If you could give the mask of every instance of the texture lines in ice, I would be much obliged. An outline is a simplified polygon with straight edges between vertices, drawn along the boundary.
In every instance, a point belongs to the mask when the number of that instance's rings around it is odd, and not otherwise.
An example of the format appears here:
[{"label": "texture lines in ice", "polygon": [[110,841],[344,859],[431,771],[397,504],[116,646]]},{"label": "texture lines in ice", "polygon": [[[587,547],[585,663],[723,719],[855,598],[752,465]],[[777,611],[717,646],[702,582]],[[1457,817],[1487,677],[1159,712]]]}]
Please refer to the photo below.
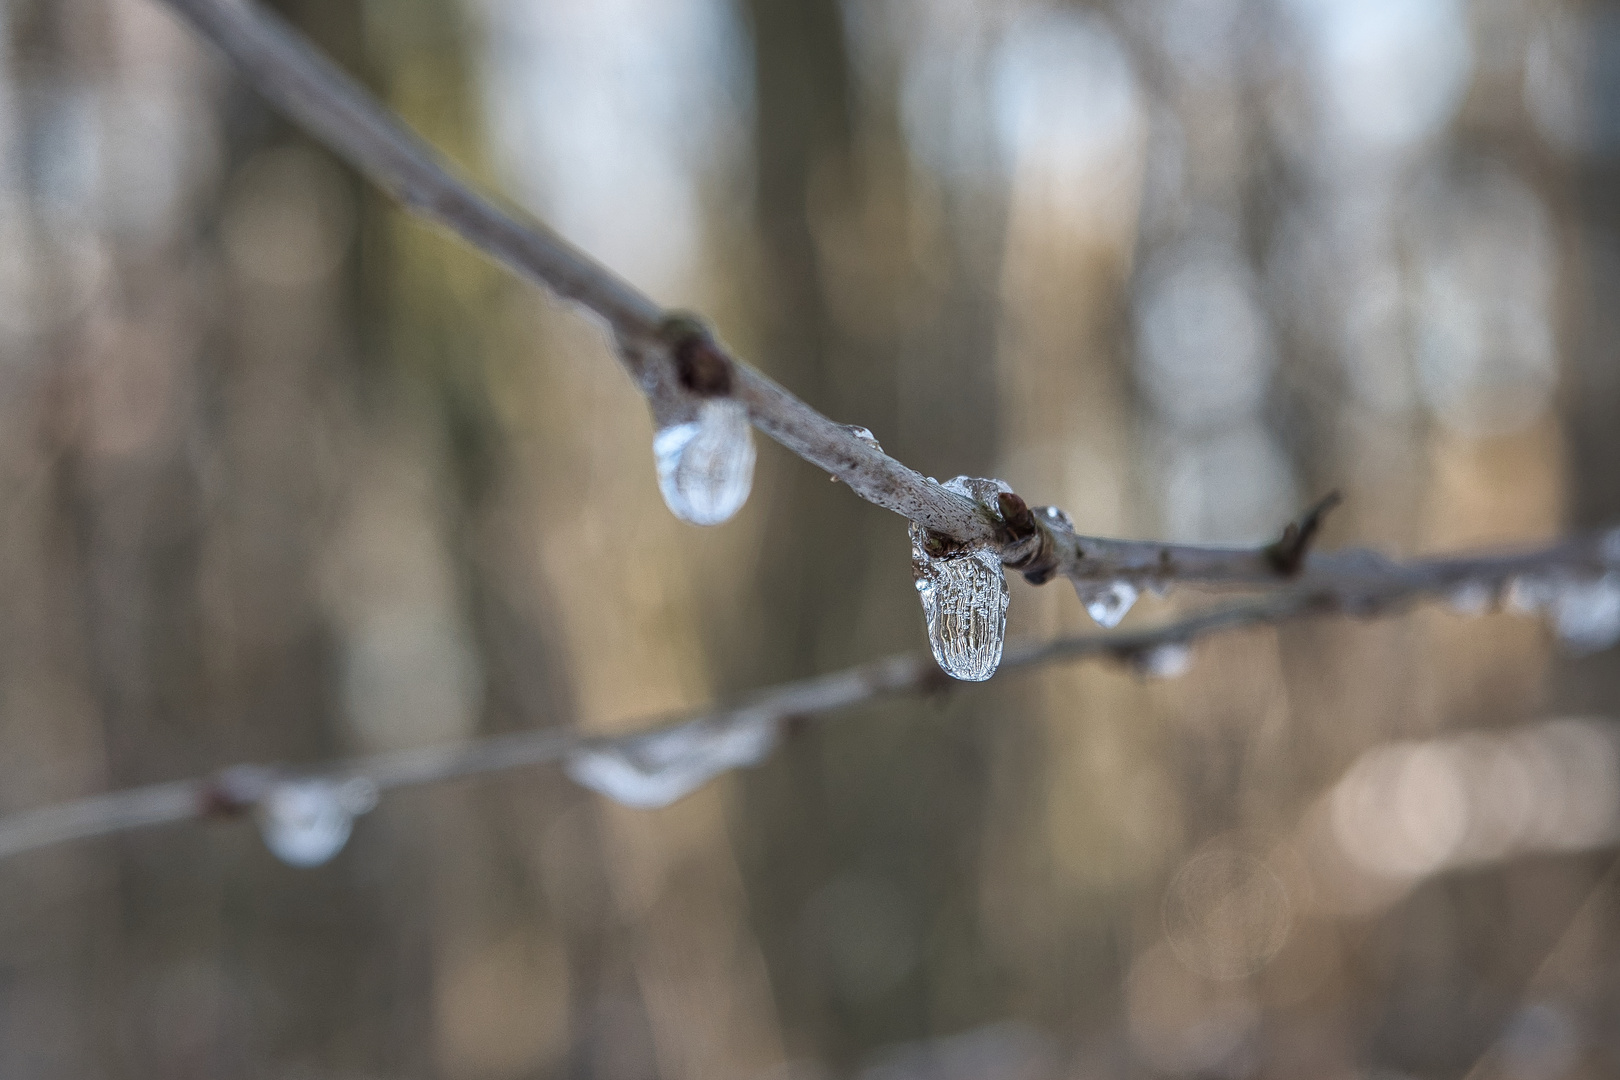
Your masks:
[{"label": "texture lines in ice", "polygon": [[[1009,594],[999,553],[988,547],[958,548],[934,555],[928,531],[915,523],[910,528],[914,580],[923,607],[931,649],[938,664],[949,675],[963,681],[983,681],[992,677],[1000,662],[1004,644]],[[989,506],[997,491],[1007,490],[1001,482],[958,477],[942,486]]]},{"label": "texture lines in ice", "polygon": [[779,725],[773,716],[746,714],[723,721],[697,721],[637,738],[584,748],[570,755],[564,766],[567,775],[580,785],[632,808],[651,808],[669,805],[729,769],[757,764],[767,758],[778,742]]},{"label": "texture lines in ice", "polygon": [[713,398],[702,401],[696,419],[662,428],[654,435],[653,446],[659,489],[670,511],[683,520],[698,525],[717,525],[729,519],[742,507],[750,492],[756,454],[746,407],[732,398]]}]

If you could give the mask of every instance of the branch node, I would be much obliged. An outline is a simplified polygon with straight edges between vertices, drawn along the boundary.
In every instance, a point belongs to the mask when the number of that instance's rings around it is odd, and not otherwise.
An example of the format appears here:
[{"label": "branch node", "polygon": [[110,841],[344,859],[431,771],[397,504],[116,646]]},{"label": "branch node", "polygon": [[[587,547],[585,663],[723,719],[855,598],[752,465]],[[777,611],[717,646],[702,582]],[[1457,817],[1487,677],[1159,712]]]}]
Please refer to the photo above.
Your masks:
[{"label": "branch node", "polygon": [[701,397],[729,397],[733,389],[732,362],[716,341],[709,327],[697,316],[682,311],[667,315],[659,329],[659,337],[669,349],[678,381],[684,389]]}]

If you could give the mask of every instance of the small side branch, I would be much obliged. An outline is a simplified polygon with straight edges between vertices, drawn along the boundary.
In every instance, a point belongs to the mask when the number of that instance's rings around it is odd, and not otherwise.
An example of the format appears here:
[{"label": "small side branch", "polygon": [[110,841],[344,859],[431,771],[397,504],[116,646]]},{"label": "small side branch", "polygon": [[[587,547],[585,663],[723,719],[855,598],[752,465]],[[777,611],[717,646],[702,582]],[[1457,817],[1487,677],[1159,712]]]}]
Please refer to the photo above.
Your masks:
[{"label": "small side branch", "polygon": [[[379,792],[567,760],[584,752],[630,747],[680,731],[717,730],[740,723],[785,725],[821,718],[843,708],[892,695],[956,688],[926,653],[897,656],[760,691],[731,706],[646,725],[629,735],[607,738],[555,728],[446,746],[385,753],[314,769],[278,771],[258,766],[233,766],[208,778],[175,782],[109,794],[0,817],[0,859],[70,841],[109,836],[149,826],[250,812],[275,778],[316,778],[336,781],[363,780]],[[1306,616],[1341,613],[1367,617],[1395,614],[1420,601],[1450,597],[1465,586],[1498,597],[1515,580],[1528,578],[1551,583],[1620,571],[1620,529],[1520,552],[1431,558],[1398,564],[1364,551],[1311,560],[1294,582],[1253,601],[1223,606],[1148,629],[1068,637],[1008,647],[1001,664],[1003,672],[1097,657],[1125,662],[1153,672],[1155,656],[1210,635],[1240,628],[1280,624]]]}]

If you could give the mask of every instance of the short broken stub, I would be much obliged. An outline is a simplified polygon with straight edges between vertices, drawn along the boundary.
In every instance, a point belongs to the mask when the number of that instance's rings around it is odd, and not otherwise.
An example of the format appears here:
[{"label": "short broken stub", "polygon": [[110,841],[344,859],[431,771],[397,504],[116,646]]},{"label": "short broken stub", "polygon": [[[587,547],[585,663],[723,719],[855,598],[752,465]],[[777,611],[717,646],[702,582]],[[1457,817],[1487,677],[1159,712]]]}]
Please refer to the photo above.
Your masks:
[{"label": "short broken stub", "polygon": [[[942,542],[915,522],[910,527],[914,580],[923,607],[931,649],[940,668],[955,679],[978,682],[989,679],[999,666],[1004,645],[1009,594],[999,553],[991,547]],[[985,504],[1006,486],[999,482],[959,477],[941,486]]]}]

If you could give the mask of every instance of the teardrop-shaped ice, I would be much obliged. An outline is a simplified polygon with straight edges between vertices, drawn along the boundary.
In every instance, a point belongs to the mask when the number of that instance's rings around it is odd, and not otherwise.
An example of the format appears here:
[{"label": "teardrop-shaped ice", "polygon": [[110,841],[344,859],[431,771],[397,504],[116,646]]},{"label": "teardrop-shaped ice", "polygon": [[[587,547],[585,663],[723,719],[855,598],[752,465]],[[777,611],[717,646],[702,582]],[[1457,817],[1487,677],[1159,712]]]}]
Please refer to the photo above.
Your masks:
[{"label": "teardrop-shaped ice", "polygon": [[1128,581],[1095,582],[1075,580],[1074,585],[1079,598],[1092,619],[1103,628],[1112,628],[1118,625],[1134,604],[1139,595],[1139,590]]},{"label": "teardrop-shaped ice", "polygon": [[633,739],[617,740],[575,751],[563,765],[569,778],[589,789],[633,808],[656,808],[670,804],[729,769],[757,764],[767,758],[778,742],[779,725],[773,716],[744,714],[724,721],[701,720]]},{"label": "teardrop-shaped ice", "polygon": [[654,438],[653,447],[660,491],[670,511],[683,520],[698,525],[714,525],[726,521],[740,509],[749,495],[755,461],[755,450],[746,406],[732,398],[709,398],[700,403],[697,419],[659,429]]},{"label": "teardrop-shaped ice", "polygon": [[963,681],[983,681],[991,678],[1000,662],[1004,644],[1009,593],[999,555],[990,548],[963,548],[937,555],[931,553],[927,531],[914,523],[910,529],[915,584],[923,606],[931,649],[938,664],[949,675]]},{"label": "teardrop-shaped ice", "polygon": [[354,817],[369,810],[376,803],[376,788],[369,780],[355,778],[340,782],[324,779],[295,779],[274,781],[257,803],[256,816],[262,838],[270,851],[285,863],[299,867],[313,867],[328,861],[344,847],[352,831]]}]

